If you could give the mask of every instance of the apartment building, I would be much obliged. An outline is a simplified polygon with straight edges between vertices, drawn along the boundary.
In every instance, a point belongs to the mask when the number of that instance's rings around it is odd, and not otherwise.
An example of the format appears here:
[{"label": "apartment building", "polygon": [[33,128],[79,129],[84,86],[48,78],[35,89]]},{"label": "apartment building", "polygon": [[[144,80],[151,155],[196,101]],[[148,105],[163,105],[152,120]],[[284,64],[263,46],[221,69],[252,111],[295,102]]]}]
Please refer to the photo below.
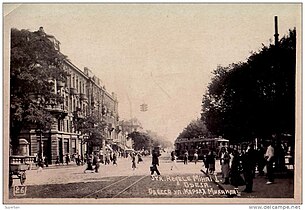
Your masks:
[{"label": "apartment building", "polygon": [[[64,62],[64,69],[68,74],[66,81],[57,81],[51,78],[49,79],[54,85],[53,91],[63,100],[47,105],[46,109],[52,114],[53,120],[51,128],[46,131],[34,129],[29,129],[22,132],[20,138],[26,139],[29,143],[29,155],[34,156],[40,154],[48,159],[50,164],[54,163],[58,157],[62,163],[65,155],[82,154],[86,153],[89,149],[86,143],[86,134],[82,134],[76,125],[77,121],[85,119],[85,116],[93,112],[97,115],[98,119],[107,124],[106,131],[107,129],[107,139],[104,143],[104,146],[112,147],[112,145],[116,145],[116,150],[125,149],[121,143],[125,141],[125,135],[120,134],[121,130],[118,124],[119,117],[118,112],[118,101],[115,93],[111,93],[107,92],[99,77],[98,79],[89,68],[80,69],[70,61],[67,58]],[[54,44],[59,51],[60,42],[52,35],[47,35],[41,27],[38,32],[41,36],[47,36]]]}]

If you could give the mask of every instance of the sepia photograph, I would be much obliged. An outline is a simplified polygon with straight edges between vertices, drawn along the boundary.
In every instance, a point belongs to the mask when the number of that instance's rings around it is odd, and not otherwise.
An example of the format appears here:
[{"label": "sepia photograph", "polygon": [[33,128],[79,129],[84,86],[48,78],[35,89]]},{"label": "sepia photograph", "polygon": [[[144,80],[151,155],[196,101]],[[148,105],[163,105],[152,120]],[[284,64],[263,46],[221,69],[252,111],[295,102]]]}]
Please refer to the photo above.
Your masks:
[{"label": "sepia photograph", "polygon": [[2,188],[4,205],[41,204],[206,204],[287,205],[278,209],[300,209],[302,194],[302,77],[302,3],[139,3],[15,3],[3,2],[3,147]]}]

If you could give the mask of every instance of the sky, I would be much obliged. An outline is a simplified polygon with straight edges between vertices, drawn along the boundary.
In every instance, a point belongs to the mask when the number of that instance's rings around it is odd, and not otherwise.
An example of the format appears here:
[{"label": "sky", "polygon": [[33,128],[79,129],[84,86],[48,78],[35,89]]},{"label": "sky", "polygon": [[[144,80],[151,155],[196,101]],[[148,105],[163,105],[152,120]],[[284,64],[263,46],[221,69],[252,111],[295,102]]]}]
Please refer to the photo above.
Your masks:
[{"label": "sky", "polygon": [[[54,35],[61,43],[61,52],[66,55],[80,70],[87,66],[97,76],[101,79],[108,92],[115,92],[119,102],[119,115],[121,119],[138,118],[144,129],[154,131],[168,140],[173,142],[186,126],[192,121],[200,117],[202,97],[212,77],[212,71],[220,65],[224,66],[246,60],[252,53],[260,50],[263,44],[268,45],[274,42],[274,16],[278,16],[279,33],[281,37],[288,34],[289,29],[296,27],[298,35],[301,23],[301,4],[231,4],[210,3],[192,4],[97,4],[44,4],[3,4],[4,26],[4,39],[8,40],[10,28],[37,30],[42,26],[47,34]],[[143,103],[148,104],[148,111],[142,113],[139,106]]]}]

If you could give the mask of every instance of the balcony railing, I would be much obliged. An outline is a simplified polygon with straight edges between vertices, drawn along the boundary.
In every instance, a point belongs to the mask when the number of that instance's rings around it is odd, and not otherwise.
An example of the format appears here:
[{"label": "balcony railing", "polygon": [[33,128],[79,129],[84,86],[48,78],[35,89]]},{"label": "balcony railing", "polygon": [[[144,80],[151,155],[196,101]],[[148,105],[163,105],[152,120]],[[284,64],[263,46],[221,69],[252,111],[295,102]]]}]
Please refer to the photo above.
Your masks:
[{"label": "balcony railing", "polygon": [[75,88],[70,88],[70,94],[75,95],[79,94],[78,93],[77,89]]},{"label": "balcony railing", "polygon": [[60,88],[65,86],[65,83],[62,81],[57,81],[57,87],[59,87]]},{"label": "balcony railing", "polygon": [[47,110],[54,113],[68,113],[68,106],[60,105],[47,105],[46,110]]},{"label": "balcony railing", "polygon": [[87,101],[88,99],[89,98],[85,95],[87,94],[81,93],[80,95],[80,99],[84,101]]}]

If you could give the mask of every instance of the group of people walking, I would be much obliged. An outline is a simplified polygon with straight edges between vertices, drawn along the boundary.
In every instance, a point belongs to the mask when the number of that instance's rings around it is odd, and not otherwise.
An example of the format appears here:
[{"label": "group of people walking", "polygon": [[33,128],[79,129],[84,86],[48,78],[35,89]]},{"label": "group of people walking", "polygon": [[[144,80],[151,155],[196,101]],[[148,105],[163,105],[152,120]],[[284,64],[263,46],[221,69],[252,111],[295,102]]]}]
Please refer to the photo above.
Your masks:
[{"label": "group of people walking", "polygon": [[98,173],[99,171],[100,166],[100,162],[99,155],[97,154],[90,154],[89,156],[88,154],[87,161],[87,166],[85,170],[84,171],[85,174],[87,171],[94,172]]}]

